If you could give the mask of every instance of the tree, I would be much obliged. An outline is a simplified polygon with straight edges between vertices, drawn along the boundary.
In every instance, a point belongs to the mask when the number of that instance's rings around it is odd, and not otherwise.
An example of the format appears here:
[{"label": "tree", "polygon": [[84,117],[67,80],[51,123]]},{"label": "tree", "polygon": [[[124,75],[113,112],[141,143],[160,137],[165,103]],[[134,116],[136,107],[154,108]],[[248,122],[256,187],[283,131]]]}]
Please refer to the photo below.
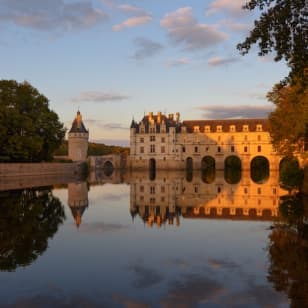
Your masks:
[{"label": "tree", "polygon": [[293,85],[283,85],[279,84],[274,86],[273,90],[267,94],[268,100],[275,104],[276,108],[269,116],[270,128],[270,132],[273,144],[280,154],[286,156],[292,156],[294,152],[302,152],[304,148],[306,136],[306,131],[308,120],[308,90],[307,85],[304,90],[300,82],[295,81]]},{"label": "tree", "polygon": [[275,50],[275,61],[279,61],[283,59],[287,62],[291,70],[289,77],[292,81],[295,76],[302,81],[307,82],[306,78],[307,74],[308,60],[308,36],[307,17],[308,11],[307,4],[307,0],[252,0],[244,5],[244,9],[252,10],[259,8],[262,13],[259,19],[255,21],[253,29],[245,41],[237,45],[237,47],[243,55],[248,53],[253,44],[258,43],[259,51],[259,55],[263,56]]},{"label": "tree", "polygon": [[27,82],[19,83],[13,80],[0,80],[0,161],[5,161],[9,162],[16,161],[22,162],[35,161],[47,161],[52,160],[54,151],[61,145],[65,135],[65,130],[56,113],[49,109],[48,100],[45,96],[41,94]]}]

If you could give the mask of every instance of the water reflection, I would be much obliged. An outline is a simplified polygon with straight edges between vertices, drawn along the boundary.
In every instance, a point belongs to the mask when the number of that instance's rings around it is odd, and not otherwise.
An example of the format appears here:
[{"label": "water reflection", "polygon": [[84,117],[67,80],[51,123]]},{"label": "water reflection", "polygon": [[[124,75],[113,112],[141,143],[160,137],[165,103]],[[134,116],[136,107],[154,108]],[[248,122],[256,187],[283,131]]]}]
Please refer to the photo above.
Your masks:
[{"label": "water reflection", "polygon": [[271,176],[266,183],[256,183],[251,180],[249,172],[239,170],[240,178],[236,172],[227,177],[225,176],[226,171],[216,171],[215,179],[210,172],[210,176],[212,181],[211,184],[204,184],[204,171],[191,173],[171,172],[157,172],[155,181],[149,179],[146,173],[138,172],[132,173],[129,179],[130,185],[130,210],[132,217],[138,216],[149,226],[157,225],[159,227],[164,224],[180,226],[180,217],[185,218],[217,218],[232,219],[271,220],[278,217],[279,197],[284,191],[278,186],[278,173],[272,172]]},{"label": "water reflection", "polygon": [[12,271],[21,266],[27,266],[37,259],[39,255],[42,255],[48,246],[48,240],[54,236],[58,229],[65,219],[64,209],[59,199],[53,196],[50,188],[15,190],[0,192],[0,206],[1,210],[0,219],[0,269],[3,271]]},{"label": "water reflection", "polygon": [[[242,170],[240,182],[232,184],[227,182],[222,171],[216,171],[214,176],[197,171],[192,172],[191,179],[186,179],[186,172],[167,172],[157,171],[153,181],[148,172],[119,173],[115,170],[111,175],[100,171],[90,174],[88,181],[71,180],[64,185],[57,185],[54,190],[34,188],[1,193],[2,217],[0,252],[2,271],[8,271],[8,263],[11,269],[28,265],[41,253],[45,255],[25,269],[14,273],[1,273],[0,306],[36,306],[86,305],[101,307],[143,306],[152,307],[204,306],[217,307],[241,306],[250,307],[282,307],[288,304],[285,294],[274,289],[287,292],[296,279],[305,286],[305,277],[292,272],[285,289],[278,285],[280,272],[284,274],[289,265],[278,252],[286,247],[278,245],[273,236],[269,250],[265,250],[268,236],[278,233],[279,205],[279,196],[286,193],[278,187],[278,174],[272,171],[266,183],[254,183],[250,177],[250,173]],[[290,231],[296,224],[298,233],[305,234],[296,210],[291,221],[285,219],[283,224],[290,225]],[[303,248],[298,260],[303,266],[307,266]],[[145,228],[143,224],[165,228]],[[64,222],[63,202],[67,216]],[[212,179],[205,184],[204,176]],[[304,289],[297,291],[298,296],[304,293]],[[268,255],[272,259],[268,270]],[[268,228],[274,221],[274,229]],[[297,248],[292,246],[294,256]],[[134,219],[132,223],[129,211]],[[17,205],[24,204],[20,209]]]},{"label": "water reflection", "polygon": [[280,208],[281,219],[273,225],[273,229],[269,236],[269,245],[268,250],[270,265],[268,271],[268,279],[273,285],[276,290],[285,292],[291,300],[291,307],[308,307],[308,218],[308,199],[299,194],[282,197]]}]

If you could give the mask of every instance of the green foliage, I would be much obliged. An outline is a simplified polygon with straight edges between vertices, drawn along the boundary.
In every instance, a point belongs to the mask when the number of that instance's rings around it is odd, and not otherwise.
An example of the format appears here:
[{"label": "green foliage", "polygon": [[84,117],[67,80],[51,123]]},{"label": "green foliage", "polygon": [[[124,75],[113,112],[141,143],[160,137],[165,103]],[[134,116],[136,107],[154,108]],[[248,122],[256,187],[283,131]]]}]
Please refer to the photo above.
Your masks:
[{"label": "green foliage", "polygon": [[16,191],[6,191],[0,193],[0,239],[0,270],[11,271],[15,270],[20,266],[26,266],[30,264],[48,248],[48,239],[52,237],[57,231],[60,224],[62,224],[65,218],[64,209],[59,199],[55,198],[47,187],[43,189],[28,189]]},{"label": "green foliage", "polygon": [[250,0],[244,7],[244,9],[253,10],[257,8],[262,12],[260,18],[255,21],[254,27],[245,41],[237,45],[237,47],[243,55],[248,53],[253,44],[258,44],[259,50],[259,55],[262,56],[275,51],[275,61],[279,61],[283,59],[287,62],[291,70],[289,77],[292,79],[296,76],[305,81],[305,69],[308,63],[308,40],[307,17],[307,0]]},{"label": "green foliage", "polygon": [[60,123],[57,114],[49,109],[47,98],[41,94],[27,82],[19,83],[13,80],[0,80],[0,161],[11,162],[48,161],[52,160],[54,150],[61,144],[65,134],[65,130],[62,123]]},{"label": "green foliage", "polygon": [[286,85],[282,86],[279,84],[274,86],[273,90],[267,96],[270,101],[275,104],[276,108],[269,116],[271,138],[274,146],[281,155],[286,156],[292,156],[294,152],[302,152],[304,147],[305,138],[307,138],[308,112],[308,86],[302,87],[301,82],[296,82],[292,85]]}]

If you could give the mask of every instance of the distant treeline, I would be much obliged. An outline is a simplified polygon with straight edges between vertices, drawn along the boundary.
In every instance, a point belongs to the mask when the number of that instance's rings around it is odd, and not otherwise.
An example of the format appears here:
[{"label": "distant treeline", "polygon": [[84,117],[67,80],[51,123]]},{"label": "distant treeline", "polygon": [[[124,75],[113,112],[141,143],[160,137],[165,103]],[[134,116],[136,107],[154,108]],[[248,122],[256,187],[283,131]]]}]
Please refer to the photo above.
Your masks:
[{"label": "distant treeline", "polygon": [[[127,147],[117,146],[113,146],[97,143],[93,143],[89,142],[88,147],[88,155],[91,156],[103,155],[114,154],[129,153],[129,148]],[[68,155],[68,143],[66,139],[56,151],[55,154],[57,156],[63,156]]]}]

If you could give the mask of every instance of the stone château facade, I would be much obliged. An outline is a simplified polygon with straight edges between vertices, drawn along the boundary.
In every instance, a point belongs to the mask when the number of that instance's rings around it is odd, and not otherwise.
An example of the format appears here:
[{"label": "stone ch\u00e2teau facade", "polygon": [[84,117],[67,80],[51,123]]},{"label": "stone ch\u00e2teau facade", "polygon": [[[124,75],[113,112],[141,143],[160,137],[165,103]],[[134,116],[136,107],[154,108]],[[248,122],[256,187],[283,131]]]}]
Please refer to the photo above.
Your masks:
[{"label": "stone ch\u00e2teau facade", "polygon": [[68,134],[68,154],[69,158],[73,161],[84,161],[87,159],[88,143],[89,135],[89,131],[85,128],[80,111],[78,111],[76,116],[72,124],[72,126]]},{"label": "stone ch\u00e2teau facade", "polygon": [[251,162],[254,158],[260,156],[265,157],[268,161],[270,169],[278,169],[280,158],[275,151],[271,143],[267,119],[240,119],[218,120],[198,120],[180,121],[180,113],[165,115],[159,112],[155,115],[150,111],[139,123],[133,120],[130,129],[130,166],[134,169],[146,169],[153,166],[157,169],[186,169],[189,167],[193,169],[201,169],[203,162],[209,157],[214,159],[216,169],[220,170],[224,169],[226,159],[230,156],[235,156],[240,159],[242,170],[249,170]]}]

